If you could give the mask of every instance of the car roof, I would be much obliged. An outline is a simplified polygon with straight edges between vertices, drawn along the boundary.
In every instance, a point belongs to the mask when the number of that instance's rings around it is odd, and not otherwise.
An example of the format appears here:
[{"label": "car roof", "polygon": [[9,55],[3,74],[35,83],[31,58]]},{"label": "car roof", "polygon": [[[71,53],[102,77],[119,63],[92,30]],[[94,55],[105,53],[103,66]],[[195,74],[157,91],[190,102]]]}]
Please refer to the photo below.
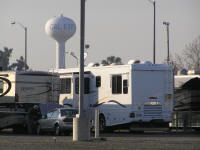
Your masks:
[{"label": "car roof", "polygon": [[61,110],[77,110],[78,112],[78,109],[74,108],[58,108]]},{"label": "car roof", "polygon": [[47,113],[53,112],[57,110],[73,110],[78,111],[78,109],[74,108],[55,108],[51,110]]}]

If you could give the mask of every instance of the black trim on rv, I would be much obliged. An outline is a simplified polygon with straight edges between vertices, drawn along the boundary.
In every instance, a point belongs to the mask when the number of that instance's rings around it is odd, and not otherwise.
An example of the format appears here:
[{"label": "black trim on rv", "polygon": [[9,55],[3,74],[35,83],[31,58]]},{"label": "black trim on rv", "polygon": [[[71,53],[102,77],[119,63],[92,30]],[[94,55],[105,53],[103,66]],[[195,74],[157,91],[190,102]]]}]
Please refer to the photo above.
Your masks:
[{"label": "black trim on rv", "polygon": [[[122,104],[115,100],[108,100],[107,102],[110,103],[112,102],[115,103],[124,108],[126,108],[126,106]],[[90,106],[92,107],[97,107],[105,103],[106,101],[103,102],[99,103],[97,103]]]},{"label": "black trim on rv", "polygon": [[5,81],[8,85],[8,87],[5,92],[3,92],[0,96],[1,97],[2,97],[8,93],[10,91],[11,87],[11,83],[8,79],[1,77],[0,76],[0,80],[1,80]]}]

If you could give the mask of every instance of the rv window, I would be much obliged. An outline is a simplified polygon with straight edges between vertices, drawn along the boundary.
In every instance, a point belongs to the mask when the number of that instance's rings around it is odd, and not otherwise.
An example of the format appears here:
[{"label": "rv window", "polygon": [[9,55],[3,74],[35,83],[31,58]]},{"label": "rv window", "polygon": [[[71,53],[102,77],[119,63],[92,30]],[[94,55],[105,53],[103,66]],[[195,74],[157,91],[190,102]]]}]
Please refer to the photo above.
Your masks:
[{"label": "rv window", "polygon": [[97,76],[96,79],[96,87],[101,87],[101,76]]},{"label": "rv window", "polygon": [[3,81],[0,81],[0,93],[3,93]]},{"label": "rv window", "polygon": [[71,92],[71,78],[66,78],[66,93],[70,94]]},{"label": "rv window", "polygon": [[90,79],[89,78],[85,78],[84,80],[85,94],[89,94],[90,90]]},{"label": "rv window", "polygon": [[60,92],[61,94],[65,93],[65,85],[66,87],[65,83],[65,79],[60,79],[61,86],[60,87]]},{"label": "rv window", "polygon": [[61,89],[60,93],[62,94],[67,93],[67,94],[71,93],[71,78],[62,78],[61,81]]},{"label": "rv window", "polygon": [[126,94],[128,93],[128,80],[123,80],[123,93]]},{"label": "rv window", "polygon": [[121,75],[113,75],[112,78],[112,93],[115,94],[121,94],[122,92],[122,79]]},{"label": "rv window", "polygon": [[79,94],[79,78],[76,78],[75,81],[75,93],[78,94]]},{"label": "rv window", "polygon": [[54,112],[51,112],[47,113],[47,118],[51,118],[53,113]]},{"label": "rv window", "polygon": [[52,118],[58,118],[59,114],[59,111],[57,110],[55,111],[54,111],[51,117]]},{"label": "rv window", "polygon": [[[85,94],[89,94],[90,90],[90,79],[88,78],[84,78],[84,88],[85,86],[84,91]],[[76,78],[75,81],[75,93],[78,94],[79,94],[79,78]]]}]

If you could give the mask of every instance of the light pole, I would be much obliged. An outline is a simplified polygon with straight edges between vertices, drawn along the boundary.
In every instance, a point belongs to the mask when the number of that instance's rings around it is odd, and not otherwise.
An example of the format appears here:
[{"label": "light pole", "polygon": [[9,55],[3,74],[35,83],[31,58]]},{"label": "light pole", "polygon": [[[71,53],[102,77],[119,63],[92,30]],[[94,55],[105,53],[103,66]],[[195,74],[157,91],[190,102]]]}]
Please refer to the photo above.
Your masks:
[{"label": "light pole", "polygon": [[[65,53],[70,55],[71,56],[76,59],[77,67],[78,67],[79,62],[79,58],[76,56],[74,52],[70,51],[69,52],[65,52]],[[88,53],[86,52],[84,52],[84,63],[85,61],[85,60],[88,55]],[[90,47],[87,47],[85,46],[86,49]],[[87,44],[87,46],[88,46],[88,45]]]},{"label": "light pole", "polygon": [[153,39],[153,64],[157,63],[156,62],[155,58],[156,54],[156,36],[155,38],[156,34],[156,1],[154,0],[149,0],[149,2],[153,4],[154,10],[153,9],[154,15],[154,19],[153,28],[154,32]]},{"label": "light pole", "polygon": [[79,114],[75,117],[77,118],[73,118],[73,141],[88,141],[90,138],[90,133],[89,122],[88,113],[87,106],[84,107],[85,102],[84,95],[84,57],[85,39],[85,0],[81,0],[80,3],[81,4],[80,13],[81,18],[79,19],[81,20],[80,23],[80,59],[79,63],[80,67],[79,76]]},{"label": "light pole", "polygon": [[65,52],[70,55],[74,58],[76,59],[77,67],[78,65],[78,59],[76,55],[75,56],[74,52],[70,52],[72,51],[68,52]]},{"label": "light pole", "polygon": [[11,22],[12,25],[17,24],[19,25],[24,29],[25,33],[25,60],[24,69],[26,72],[27,58],[27,27],[26,27],[22,24],[20,22],[12,21]]},{"label": "light pole", "polygon": [[163,26],[164,24],[166,26],[167,34],[167,62],[168,64],[170,60],[169,55],[169,24],[171,23],[167,22],[163,22]]}]

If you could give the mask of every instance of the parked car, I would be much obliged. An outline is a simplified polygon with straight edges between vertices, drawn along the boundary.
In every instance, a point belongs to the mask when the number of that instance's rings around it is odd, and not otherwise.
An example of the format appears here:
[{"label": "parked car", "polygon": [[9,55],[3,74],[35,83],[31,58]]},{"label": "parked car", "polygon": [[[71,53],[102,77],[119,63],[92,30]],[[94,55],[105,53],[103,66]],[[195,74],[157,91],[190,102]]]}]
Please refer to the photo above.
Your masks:
[{"label": "parked car", "polygon": [[78,112],[78,110],[77,109],[67,108],[58,108],[53,110],[49,112],[48,112],[46,116],[39,120],[38,119],[37,128],[37,133],[38,135],[42,133],[43,132],[52,132],[56,135],[60,135],[58,134],[63,133],[66,135],[68,135],[72,132],[73,126],[73,119]]}]

